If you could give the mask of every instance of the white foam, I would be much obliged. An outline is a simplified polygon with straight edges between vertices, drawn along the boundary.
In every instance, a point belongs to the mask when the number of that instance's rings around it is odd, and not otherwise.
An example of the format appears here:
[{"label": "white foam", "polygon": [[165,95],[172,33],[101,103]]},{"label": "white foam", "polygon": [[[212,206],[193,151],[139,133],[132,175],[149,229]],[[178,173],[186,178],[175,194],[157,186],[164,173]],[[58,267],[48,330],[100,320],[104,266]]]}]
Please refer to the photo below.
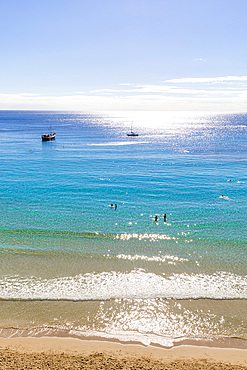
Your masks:
[{"label": "white foam", "polygon": [[177,262],[184,262],[189,260],[187,258],[183,258],[176,256],[171,255],[159,256],[153,256],[151,257],[143,255],[130,255],[120,254],[116,256],[116,257],[120,259],[127,259],[132,261],[139,260],[143,260],[149,262],[166,262],[168,259],[168,261]]},{"label": "white foam", "polygon": [[108,332],[99,332],[95,330],[88,330],[86,333],[83,329],[81,332],[78,330],[70,330],[70,335],[78,336],[82,335],[88,337],[99,337],[104,338],[109,340],[116,339],[120,340],[122,342],[137,342],[141,343],[145,345],[156,344],[167,347],[172,347],[175,341],[171,338],[153,334],[148,333],[148,334],[143,333],[139,333],[136,331],[117,330],[114,332],[106,333]]},{"label": "white foam", "polygon": [[[125,240],[136,239],[140,241],[145,240],[153,241],[166,240],[171,240],[171,239],[175,240],[177,238],[164,234],[147,233],[141,234],[143,233],[137,234],[139,233],[124,233],[120,234],[115,235],[115,239]],[[130,221],[129,224],[132,224]]]},{"label": "white foam", "polygon": [[240,299],[247,298],[247,277],[242,277],[231,273],[219,272],[211,275],[203,274],[173,274],[167,277],[151,273],[147,273],[142,269],[138,269],[127,273],[111,271],[113,272],[92,273],[82,274],[75,276],[50,279],[43,279],[35,277],[28,278],[17,276],[6,276],[0,280],[0,299],[38,299],[79,300],[105,300],[113,298],[163,298],[186,299],[208,298],[215,299]]},{"label": "white foam", "polygon": [[220,195],[222,196],[218,197],[225,200],[229,200],[231,199],[227,196]]}]

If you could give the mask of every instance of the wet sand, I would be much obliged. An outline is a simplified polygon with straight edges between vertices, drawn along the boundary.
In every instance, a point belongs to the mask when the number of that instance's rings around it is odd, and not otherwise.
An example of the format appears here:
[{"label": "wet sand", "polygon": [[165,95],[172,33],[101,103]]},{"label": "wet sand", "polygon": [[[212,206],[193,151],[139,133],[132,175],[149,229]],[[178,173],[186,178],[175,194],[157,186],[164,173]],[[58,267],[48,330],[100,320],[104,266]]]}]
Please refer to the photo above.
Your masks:
[{"label": "wet sand", "polygon": [[240,370],[247,369],[247,349],[225,348],[218,348],[212,347],[183,345],[169,349],[159,348],[151,346],[147,347],[133,344],[124,344],[93,340],[82,340],[67,338],[52,338],[48,337],[36,338],[22,338],[0,338],[0,369],[7,369],[105,369],[109,370],[122,369],[130,369],[135,370],[139,369],[150,370],[173,369],[190,370],[195,369],[199,370],[210,369]]}]

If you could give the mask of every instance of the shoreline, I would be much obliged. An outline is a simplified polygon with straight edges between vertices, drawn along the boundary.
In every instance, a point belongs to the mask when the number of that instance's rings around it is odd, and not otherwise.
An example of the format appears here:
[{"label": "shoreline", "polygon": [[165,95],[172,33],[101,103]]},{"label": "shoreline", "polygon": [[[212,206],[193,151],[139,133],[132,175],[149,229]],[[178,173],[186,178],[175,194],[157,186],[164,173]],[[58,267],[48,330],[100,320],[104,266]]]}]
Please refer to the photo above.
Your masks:
[{"label": "shoreline", "polygon": [[150,346],[159,348],[168,349],[185,345],[199,347],[229,348],[236,349],[247,349],[247,338],[232,336],[233,337],[222,336],[181,338],[175,338],[171,339],[172,344],[163,344],[150,341],[146,343],[137,339],[129,340],[121,339],[121,338],[108,335],[107,336],[89,333],[79,334],[68,332],[67,330],[63,330],[50,327],[44,328],[35,327],[33,328],[23,328],[9,327],[4,327],[0,328],[0,339],[17,338],[59,338],[74,339],[82,341],[94,341],[116,343],[121,344],[138,345],[146,347]]},{"label": "shoreline", "polygon": [[48,328],[45,330],[38,328],[23,329],[11,327],[7,328],[0,328],[0,341],[3,339],[26,338],[52,338],[73,339],[81,341],[100,342],[105,342],[126,345],[137,345],[143,347],[151,346],[155,348],[168,349],[183,346],[206,347],[210,348],[235,349],[247,349],[247,338],[222,336],[205,338],[201,337],[195,338],[176,338],[172,340],[173,344],[169,345],[162,344],[150,341],[148,344],[136,339],[132,340],[124,340],[116,337],[104,336],[90,334],[78,335],[74,333],[69,333],[66,331]]},{"label": "shoreline", "polygon": [[[90,361],[99,361],[99,363],[107,361],[116,361],[121,363],[125,360],[130,362],[137,361],[157,362],[169,364],[176,362],[180,369],[195,369],[194,364],[198,361],[203,364],[220,364],[218,369],[227,369],[229,365],[236,366],[236,369],[247,369],[247,349],[231,348],[224,348],[204,346],[200,346],[184,344],[170,348],[163,348],[151,345],[147,346],[131,343],[118,343],[105,340],[65,338],[59,337],[24,337],[6,338],[0,337],[0,346],[1,358],[6,358],[6,361],[12,360],[16,361],[25,359],[27,362],[35,354],[37,359],[58,359],[65,356],[67,361],[77,360],[82,359]],[[153,367],[138,367],[141,369],[148,369]],[[182,367],[184,363],[188,367]],[[122,367],[127,369],[129,367]]]}]

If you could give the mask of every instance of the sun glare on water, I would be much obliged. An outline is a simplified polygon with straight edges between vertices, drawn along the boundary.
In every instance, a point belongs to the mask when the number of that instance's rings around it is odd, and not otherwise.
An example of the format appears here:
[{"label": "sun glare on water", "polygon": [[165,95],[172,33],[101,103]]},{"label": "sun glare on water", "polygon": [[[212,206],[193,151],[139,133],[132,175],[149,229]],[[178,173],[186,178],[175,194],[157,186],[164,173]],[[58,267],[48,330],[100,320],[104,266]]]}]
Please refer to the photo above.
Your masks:
[{"label": "sun glare on water", "polygon": [[109,117],[111,120],[110,124],[113,126],[120,125],[127,128],[132,128],[134,132],[140,129],[145,131],[148,130],[149,132],[163,130],[189,130],[193,128],[195,123],[197,124],[204,123],[210,113],[209,112],[201,113],[203,112],[168,111],[123,111],[119,112],[107,112],[106,117]]}]

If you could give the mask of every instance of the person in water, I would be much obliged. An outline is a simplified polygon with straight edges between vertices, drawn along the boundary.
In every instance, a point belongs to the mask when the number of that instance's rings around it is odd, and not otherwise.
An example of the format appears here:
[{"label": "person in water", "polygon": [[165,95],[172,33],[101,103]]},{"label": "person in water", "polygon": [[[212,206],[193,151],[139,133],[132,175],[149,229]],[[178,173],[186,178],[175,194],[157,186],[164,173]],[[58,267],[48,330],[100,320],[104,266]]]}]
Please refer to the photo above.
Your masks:
[{"label": "person in water", "polygon": [[117,204],[115,204],[115,211],[117,208]]},{"label": "person in water", "polygon": [[166,222],[166,214],[164,214],[164,222]]},{"label": "person in water", "polygon": [[159,221],[158,220],[158,216],[156,214],[155,218],[155,222]]}]

